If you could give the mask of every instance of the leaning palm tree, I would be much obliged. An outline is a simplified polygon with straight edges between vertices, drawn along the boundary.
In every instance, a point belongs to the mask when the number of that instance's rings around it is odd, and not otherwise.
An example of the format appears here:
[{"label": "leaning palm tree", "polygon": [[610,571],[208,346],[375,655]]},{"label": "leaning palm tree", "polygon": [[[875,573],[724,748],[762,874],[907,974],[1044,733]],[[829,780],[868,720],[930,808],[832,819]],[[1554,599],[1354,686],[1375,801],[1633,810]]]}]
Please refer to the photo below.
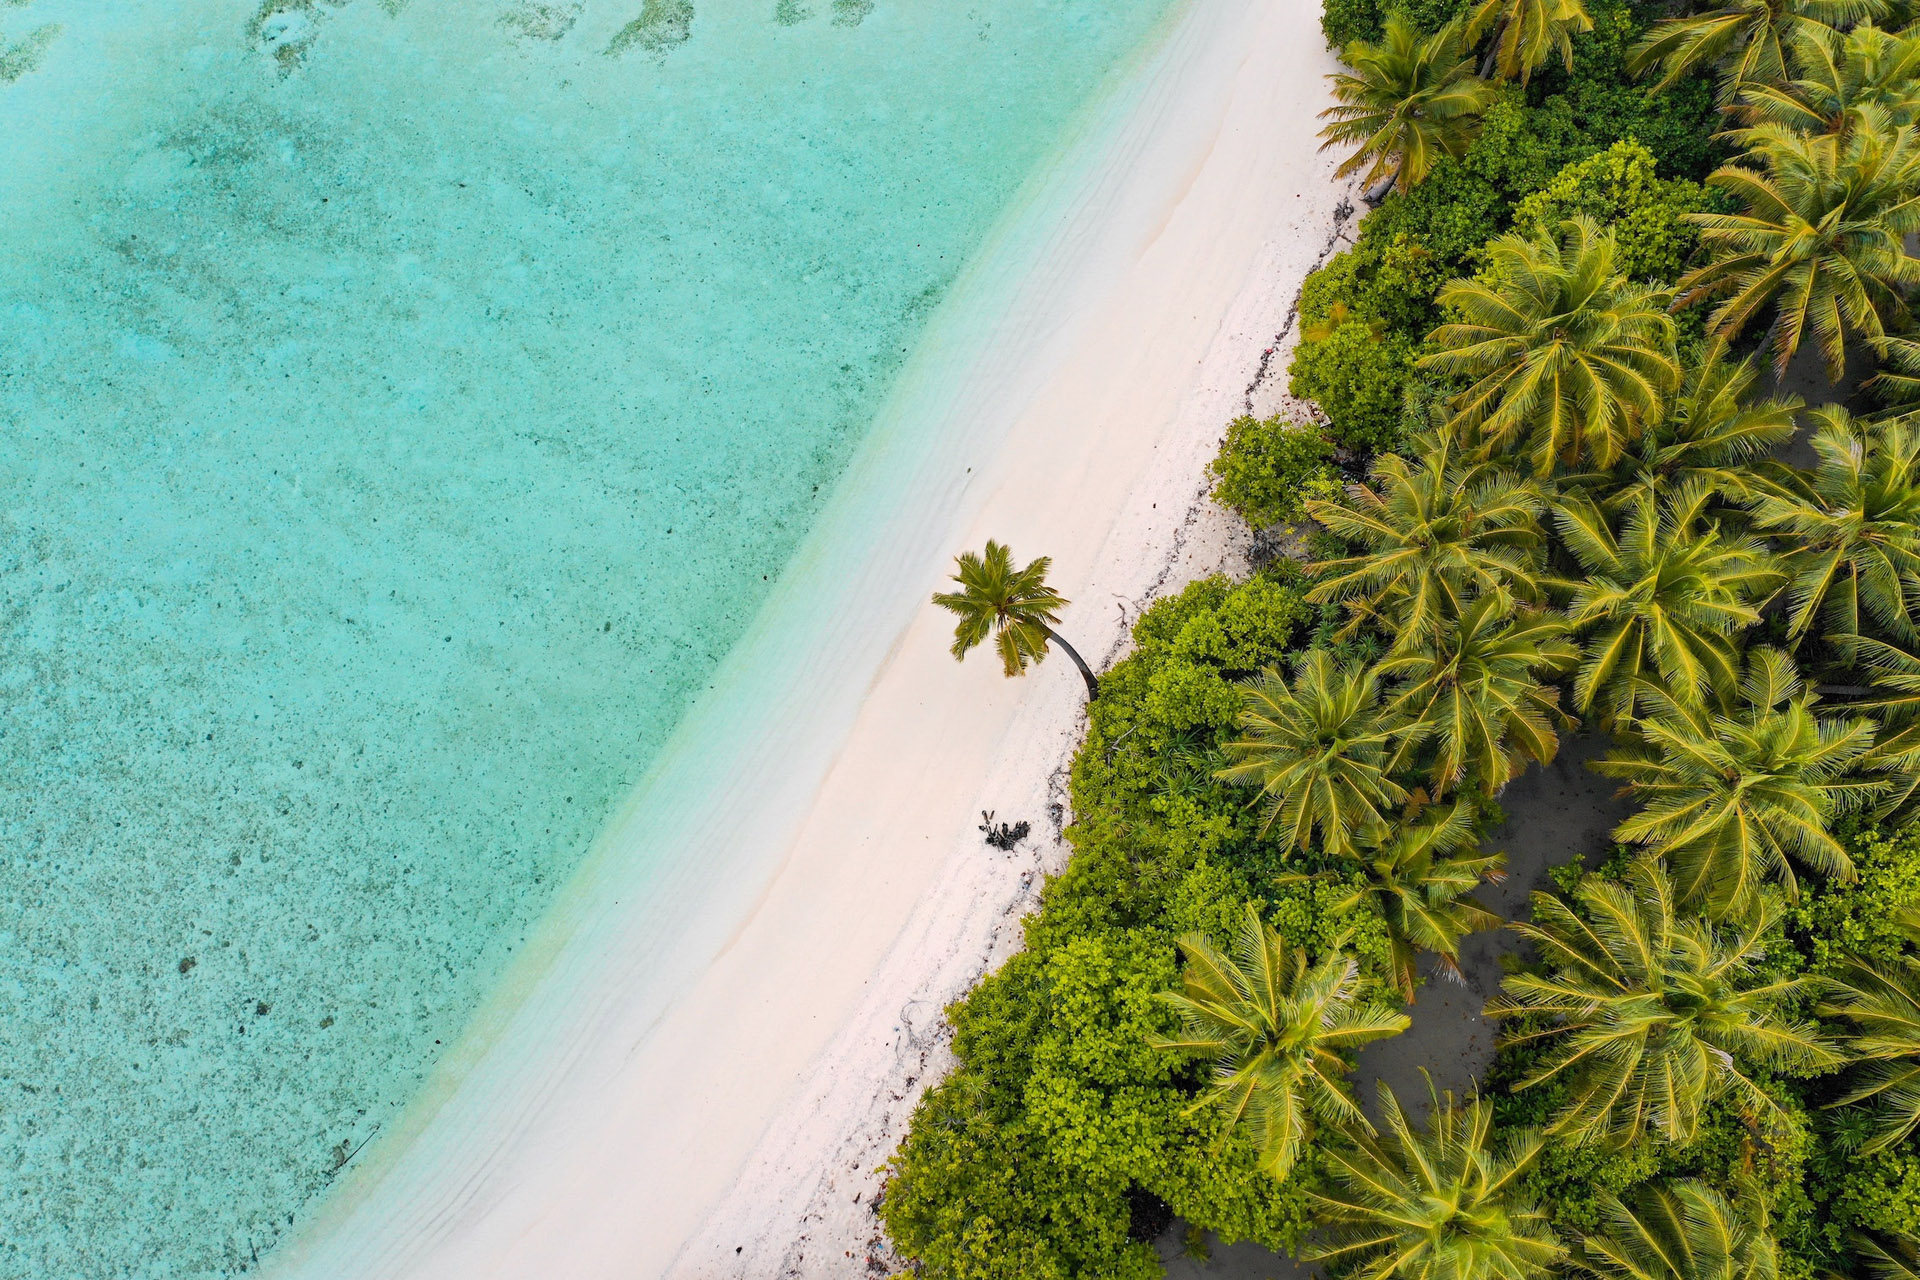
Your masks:
[{"label": "leaning palm tree", "polygon": [[1862,423],[1838,405],[1815,410],[1812,446],[1819,460],[1803,495],[1789,493],[1761,496],[1753,506],[1759,527],[1780,532],[1788,546],[1788,637],[1797,640],[1818,620],[1840,652],[1851,657],[1861,636],[1873,633],[1909,648],[1920,641],[1913,614],[1920,608],[1920,429],[1908,418],[1875,424]]},{"label": "leaning palm tree", "polygon": [[1647,714],[1636,726],[1638,740],[1592,765],[1597,772],[1624,780],[1627,792],[1645,806],[1615,828],[1616,839],[1648,846],[1670,861],[1675,890],[1683,902],[1703,904],[1716,919],[1752,909],[1763,881],[1774,880],[1797,892],[1796,863],[1832,878],[1852,879],[1854,866],[1830,830],[1834,820],[1885,796],[1890,786],[1886,777],[1859,771],[1868,760],[1875,732],[1872,722],[1858,715],[1817,716],[1817,694],[1803,685],[1789,656],[1777,649],[1760,646],[1749,653],[1735,711],[1722,715],[1675,698],[1651,681],[1641,691]]},{"label": "leaning palm tree", "polygon": [[1233,956],[1222,953],[1201,933],[1178,939],[1187,960],[1182,991],[1162,996],[1179,1015],[1185,1033],[1153,1040],[1157,1048],[1214,1058],[1214,1077],[1195,1107],[1217,1106],[1232,1125],[1248,1125],[1259,1151],[1260,1168],[1277,1179],[1287,1176],[1317,1125],[1365,1124],[1346,1084],[1350,1054],[1371,1042],[1406,1030],[1409,1018],[1359,1003],[1360,971],[1355,958],[1337,949],[1311,964],[1305,952],[1288,944],[1248,902]]},{"label": "leaning palm tree", "polygon": [[1731,340],[1768,306],[1774,317],[1769,334],[1777,371],[1783,371],[1810,329],[1835,382],[1844,375],[1846,335],[1851,331],[1876,344],[1911,319],[1905,296],[1920,280],[1920,260],[1908,254],[1904,239],[1920,228],[1920,140],[1913,126],[1893,126],[1879,106],[1857,107],[1856,125],[1845,134],[1810,136],[1773,123],[1746,131],[1749,150],[1740,160],[1717,169],[1707,181],[1745,206],[1741,213],[1688,213],[1712,258],[1680,281],[1681,305],[1725,295],[1708,319],[1710,333]]},{"label": "leaning palm tree", "polygon": [[1659,65],[1664,72],[1654,89],[1665,89],[1695,69],[1709,66],[1719,68],[1721,102],[1731,102],[1745,85],[1780,83],[1788,74],[1787,46],[1795,34],[1813,26],[1840,27],[1880,16],[1889,10],[1885,0],[1724,0],[1709,10],[1654,23],[1630,52],[1628,67],[1637,75]]},{"label": "leaning palm tree", "polygon": [[1611,471],[1562,477],[1562,489],[1579,488],[1598,498],[1609,513],[1633,506],[1644,496],[1666,494],[1692,483],[1703,484],[1719,499],[1735,501],[1789,491],[1791,474],[1769,456],[1791,439],[1796,429],[1794,414],[1804,405],[1798,397],[1750,399],[1759,371],[1751,361],[1729,359],[1722,344],[1714,343],[1700,362],[1690,368],[1667,413],[1635,440]]},{"label": "leaning palm tree", "polygon": [[1491,1103],[1482,1098],[1457,1106],[1451,1094],[1433,1098],[1424,1132],[1415,1130],[1398,1100],[1383,1083],[1379,1088],[1384,1134],[1351,1131],[1349,1146],[1332,1148],[1327,1156],[1334,1189],[1311,1192],[1332,1228],[1325,1241],[1304,1251],[1305,1260],[1329,1262],[1347,1280],[1533,1280],[1547,1275],[1564,1254],[1544,1215],[1524,1197],[1520,1180],[1540,1150],[1541,1137],[1531,1130],[1511,1130],[1496,1139]]},{"label": "leaning palm tree", "polygon": [[1426,642],[1383,660],[1376,669],[1378,676],[1403,682],[1389,705],[1411,728],[1401,739],[1391,767],[1398,774],[1431,742],[1429,776],[1435,798],[1471,781],[1491,797],[1533,762],[1549,763],[1557,752],[1559,728],[1571,726],[1559,703],[1559,692],[1539,677],[1571,669],[1579,652],[1566,638],[1567,624],[1556,612],[1516,611],[1504,592],[1490,592],[1469,603],[1458,619]]},{"label": "leaning palm tree", "polygon": [[1478,595],[1503,590],[1526,602],[1543,600],[1538,578],[1544,540],[1539,524],[1545,500],[1538,487],[1498,465],[1468,457],[1455,436],[1442,430],[1416,437],[1412,459],[1385,452],[1374,461],[1370,484],[1350,486],[1344,502],[1307,501],[1308,513],[1337,536],[1364,549],[1357,555],[1314,563],[1308,570],[1320,580],[1306,598],[1313,603],[1342,603],[1349,612],[1348,634],[1365,625],[1378,626],[1402,648],[1430,640]]},{"label": "leaning palm tree", "polygon": [[1532,895],[1532,920],[1511,925],[1538,952],[1540,969],[1511,975],[1502,982],[1505,994],[1487,1007],[1493,1018],[1526,1020],[1506,1043],[1542,1043],[1546,1055],[1516,1090],[1563,1079],[1570,1094],[1546,1132],[1579,1142],[1608,1141],[1625,1146],[1652,1136],[1676,1143],[1696,1136],[1707,1103],[1728,1096],[1751,1115],[1771,1114],[1778,1108],[1747,1072],[1753,1068],[1827,1068],[1843,1059],[1812,1025],[1786,1011],[1816,980],[1763,976],[1764,937],[1779,921],[1779,909],[1769,899],[1745,923],[1727,930],[1677,911],[1671,881],[1661,865],[1646,858],[1630,865],[1623,883],[1590,875],[1575,888],[1573,904],[1547,892]]},{"label": "leaning palm tree", "polygon": [[1504,854],[1480,854],[1474,846],[1474,812],[1466,805],[1435,806],[1412,821],[1392,821],[1363,830],[1350,857],[1364,877],[1364,883],[1340,908],[1349,909],[1370,902],[1386,925],[1389,942],[1389,958],[1394,982],[1405,999],[1412,1001],[1418,986],[1417,958],[1421,951],[1431,952],[1448,971],[1459,973],[1458,948],[1468,933],[1501,927],[1505,919],[1466,897],[1483,883],[1503,880]]},{"label": "leaning palm tree", "polygon": [[1855,122],[1857,109],[1867,105],[1880,108],[1891,125],[1906,126],[1920,117],[1920,39],[1909,32],[1891,32],[1867,22],[1846,32],[1809,22],[1792,33],[1788,52],[1794,75],[1785,81],[1748,83],[1742,87],[1734,114],[1749,126],[1773,124],[1810,134],[1846,132]]},{"label": "leaning palm tree", "polygon": [[1755,1188],[1743,1187],[1738,1206],[1719,1190],[1698,1179],[1684,1179],[1665,1185],[1646,1183],[1623,1200],[1604,1189],[1598,1197],[1603,1229],[1582,1239],[1570,1258],[1576,1270],[1601,1280],[1777,1280],[1779,1273],[1778,1247],[1770,1230],[1764,1200]]},{"label": "leaning palm tree", "polygon": [[1503,78],[1527,84],[1532,73],[1557,52],[1565,68],[1572,70],[1572,34],[1592,30],[1593,23],[1582,0],[1480,0],[1472,10],[1467,33],[1468,43],[1476,43],[1489,29],[1495,33],[1481,74],[1496,69]]},{"label": "leaning palm tree", "polygon": [[960,616],[951,650],[956,659],[963,659],[970,650],[994,635],[1006,677],[1022,675],[1030,664],[1044,660],[1050,643],[1058,645],[1078,668],[1086,684],[1090,700],[1098,696],[1098,680],[1084,659],[1052,626],[1068,601],[1045,582],[1051,559],[1043,556],[1015,570],[1009,548],[989,539],[983,556],[968,552],[958,556],[957,592],[934,594],[933,603]]},{"label": "leaning palm tree", "polygon": [[1457,20],[1426,36],[1396,11],[1387,18],[1383,37],[1377,45],[1355,40],[1340,54],[1349,71],[1330,75],[1337,104],[1321,112],[1320,118],[1334,121],[1321,129],[1322,149],[1351,145],[1355,150],[1335,172],[1343,178],[1365,168],[1368,186],[1390,182],[1402,192],[1424,180],[1440,156],[1459,157],[1478,134],[1480,116],[1493,101],[1495,87],[1475,75],[1462,47],[1462,26]]},{"label": "leaning palm tree", "polygon": [[1536,475],[1582,462],[1610,468],[1647,424],[1661,416],[1667,396],[1682,383],[1668,293],[1627,280],[1617,273],[1615,237],[1583,214],[1530,238],[1511,233],[1497,238],[1487,249],[1488,266],[1479,276],[1448,282],[1438,300],[1456,317],[1429,336],[1438,350],[1419,361],[1423,367],[1475,379],[1452,403],[1456,427],[1477,429],[1492,450],[1517,449],[1524,439]]},{"label": "leaning palm tree", "polygon": [[1573,682],[1574,710],[1583,714],[1597,706],[1615,724],[1631,721],[1640,678],[1655,675],[1673,697],[1694,706],[1731,693],[1738,676],[1736,632],[1760,620],[1754,604],[1777,590],[1782,575],[1761,546],[1752,539],[1725,533],[1704,517],[1713,491],[1697,481],[1685,484],[1660,503],[1650,487],[1628,506],[1618,532],[1598,506],[1581,498],[1564,501],[1557,508],[1559,533],[1585,574],[1570,583],[1569,621],[1585,636],[1585,656]]},{"label": "leaning palm tree", "polygon": [[1259,787],[1264,808],[1261,831],[1275,831],[1283,850],[1305,849],[1315,844],[1336,857],[1350,855],[1356,830],[1387,821],[1388,813],[1407,798],[1405,790],[1390,777],[1386,766],[1400,723],[1382,706],[1377,675],[1356,664],[1339,665],[1326,650],[1315,649],[1298,659],[1291,684],[1273,668],[1242,684],[1241,738],[1224,744],[1231,763],[1217,774],[1227,780]]},{"label": "leaning palm tree", "polygon": [[1832,1106],[1869,1104],[1872,1132],[1862,1151],[1871,1154],[1903,1141],[1920,1127],[1920,960],[1901,954],[1875,963],[1857,959],[1833,982],[1821,1011],[1824,1015],[1847,1018],[1859,1031],[1847,1044],[1857,1061],[1846,1091]]}]

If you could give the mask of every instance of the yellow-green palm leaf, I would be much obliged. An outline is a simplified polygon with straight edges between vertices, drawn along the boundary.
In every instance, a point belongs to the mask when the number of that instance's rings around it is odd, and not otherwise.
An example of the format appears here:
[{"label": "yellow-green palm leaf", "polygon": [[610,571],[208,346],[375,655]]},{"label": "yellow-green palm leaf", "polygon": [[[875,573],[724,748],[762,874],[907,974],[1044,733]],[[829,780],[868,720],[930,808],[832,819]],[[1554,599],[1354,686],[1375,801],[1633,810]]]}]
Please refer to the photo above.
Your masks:
[{"label": "yellow-green palm leaf", "polygon": [[1630,53],[1628,68],[1640,75],[1658,65],[1664,70],[1654,89],[1665,89],[1696,68],[1715,67],[1720,73],[1720,100],[1728,103],[1748,84],[1780,84],[1788,75],[1787,47],[1797,32],[1822,25],[1840,27],[1883,15],[1889,9],[1884,0],[1726,0],[1705,11],[1654,23]]},{"label": "yellow-green palm leaf", "polygon": [[[1736,116],[1748,125],[1772,124],[1810,134],[1843,133],[1852,126],[1861,107],[1879,108],[1887,122],[1897,126],[1912,124],[1920,110],[1920,38],[1910,33],[1885,31],[1869,22],[1844,33],[1820,24],[1803,23],[1790,36],[1788,54],[1793,76],[1782,82],[1752,82],[1742,86]],[[1744,134],[1734,133],[1734,141],[1743,140]]]},{"label": "yellow-green palm leaf", "polygon": [[1533,72],[1556,53],[1569,71],[1572,67],[1572,34],[1592,30],[1593,22],[1581,0],[1481,0],[1472,11],[1468,30],[1468,42],[1476,42],[1488,31],[1495,33],[1489,59],[1502,77],[1525,85]]},{"label": "yellow-green palm leaf", "polygon": [[1322,150],[1338,146],[1354,148],[1336,172],[1342,178],[1365,168],[1368,185],[1391,176],[1401,192],[1424,180],[1439,157],[1461,155],[1478,134],[1479,118],[1494,98],[1494,86],[1474,75],[1463,48],[1460,23],[1451,23],[1431,35],[1422,34],[1397,12],[1388,17],[1380,43],[1352,42],[1340,54],[1350,70],[1330,76],[1337,104],[1321,112],[1320,118],[1333,121],[1321,129]]},{"label": "yellow-green palm leaf", "polygon": [[1158,1048],[1213,1057],[1215,1075],[1197,1105],[1219,1107],[1234,1125],[1246,1125],[1256,1141],[1262,1169],[1278,1179],[1287,1175],[1318,1125],[1365,1123],[1345,1084],[1352,1053],[1375,1040],[1399,1033],[1410,1023],[1406,1016],[1361,1005],[1358,964],[1351,956],[1335,950],[1314,964],[1263,921],[1253,904],[1248,904],[1233,956],[1223,953],[1201,934],[1186,935],[1178,942],[1187,959],[1182,991],[1164,996],[1182,1020],[1184,1035],[1155,1039]]},{"label": "yellow-green palm leaf", "polygon": [[1864,1061],[1855,1067],[1846,1092],[1832,1105],[1869,1107],[1872,1131],[1863,1151],[1870,1154],[1904,1141],[1920,1127],[1920,960],[1906,954],[1874,962],[1857,959],[1832,986],[1821,1013],[1847,1019],[1858,1029],[1847,1045],[1855,1057]]},{"label": "yellow-green palm leaf", "polygon": [[1712,260],[1681,280],[1682,303],[1722,297],[1708,319],[1711,333],[1731,340],[1765,310],[1772,310],[1771,342],[1777,369],[1782,371],[1809,332],[1817,342],[1834,381],[1844,374],[1846,336],[1850,332],[1877,343],[1910,322],[1906,293],[1920,282],[1920,260],[1908,255],[1905,238],[1920,229],[1920,142],[1912,125],[1894,126],[1878,106],[1857,107],[1855,126],[1842,135],[1811,136],[1771,123],[1746,131],[1750,151],[1741,160],[1717,169],[1707,181],[1743,205],[1742,213],[1689,213]]},{"label": "yellow-green palm leaf", "polygon": [[1491,450],[1525,450],[1535,474],[1545,477],[1557,467],[1612,467],[1647,425],[1661,416],[1668,396],[1682,383],[1667,292],[1627,280],[1616,272],[1616,239],[1583,215],[1529,238],[1509,233],[1487,247],[1487,268],[1477,277],[1450,281],[1438,298],[1455,318],[1429,335],[1437,351],[1421,359],[1421,366],[1474,380],[1452,403],[1455,428],[1477,430]]},{"label": "yellow-green palm leaf", "polygon": [[1441,796],[1466,782],[1493,796],[1532,762],[1548,763],[1558,750],[1558,730],[1572,723],[1558,705],[1559,691],[1539,678],[1572,668],[1579,652],[1566,638],[1568,625],[1556,614],[1537,611],[1514,612],[1511,599],[1496,591],[1470,602],[1459,617],[1423,643],[1380,662],[1377,675],[1401,682],[1389,705],[1408,726],[1391,765],[1395,773],[1425,753],[1434,796]]},{"label": "yellow-green palm leaf", "polygon": [[1308,512],[1331,532],[1364,548],[1358,555],[1313,564],[1308,571],[1319,579],[1307,598],[1314,603],[1342,603],[1349,612],[1348,634],[1365,624],[1380,627],[1400,649],[1430,640],[1477,596],[1502,590],[1531,603],[1544,599],[1538,579],[1544,541],[1540,524],[1545,500],[1538,486],[1495,464],[1469,457],[1451,434],[1439,431],[1416,439],[1413,459],[1385,453],[1374,462],[1370,484],[1350,486],[1344,502],[1308,501]]},{"label": "yellow-green palm leaf", "polygon": [[1684,1179],[1667,1185],[1645,1184],[1623,1199],[1603,1190],[1599,1196],[1603,1229],[1582,1239],[1570,1258],[1577,1270],[1600,1280],[1778,1280],[1779,1250],[1766,1219],[1764,1201],[1755,1188],[1745,1188],[1738,1206],[1719,1190],[1697,1179]]},{"label": "yellow-green palm leaf", "polygon": [[1561,502],[1556,513],[1561,539],[1585,572],[1570,583],[1569,621],[1584,637],[1584,656],[1574,681],[1574,710],[1582,714],[1596,707],[1616,725],[1632,720],[1638,681],[1654,676],[1674,699],[1693,706],[1730,695],[1738,679],[1736,633],[1758,621],[1756,605],[1776,591],[1784,575],[1756,540],[1725,533],[1705,516],[1713,491],[1694,480],[1658,503],[1651,487],[1628,504],[1618,528],[1596,504],[1579,498]]},{"label": "yellow-green palm leaf", "polygon": [[1642,808],[1615,829],[1616,839],[1645,845],[1670,861],[1675,889],[1683,902],[1703,904],[1716,918],[1751,910],[1767,880],[1797,890],[1796,864],[1831,878],[1852,879],[1853,862],[1829,830],[1836,818],[1883,800],[1890,787],[1885,775],[1862,771],[1870,762],[1875,729],[1871,721],[1856,715],[1817,716],[1815,693],[1803,685],[1789,656],[1764,646],[1749,653],[1735,710],[1725,715],[1678,701],[1650,682],[1641,691],[1648,713],[1636,726],[1638,740],[1593,765],[1597,772],[1621,779]]},{"label": "yellow-green palm leaf", "polygon": [[1420,951],[1433,953],[1448,970],[1458,973],[1458,945],[1468,933],[1501,927],[1505,920],[1467,897],[1483,883],[1504,879],[1504,854],[1481,854],[1474,848],[1474,814],[1468,806],[1457,804],[1431,808],[1415,820],[1388,822],[1360,832],[1358,847],[1348,854],[1367,880],[1347,906],[1371,899],[1387,926],[1394,980],[1402,995],[1411,1001],[1418,985],[1417,960]]},{"label": "yellow-green palm leaf", "polygon": [[1826,406],[1813,415],[1816,428],[1811,442],[1819,462],[1800,493],[1764,494],[1752,506],[1761,528],[1779,532],[1788,548],[1788,635],[1795,640],[1817,623],[1842,653],[1852,655],[1861,636],[1875,635],[1908,647],[1920,642],[1913,615],[1920,606],[1920,429],[1908,418],[1873,424],[1861,422],[1839,406]]},{"label": "yellow-green palm leaf", "polygon": [[1624,883],[1589,876],[1576,887],[1573,903],[1543,892],[1533,895],[1532,920],[1511,926],[1537,951],[1540,971],[1509,975],[1487,1013],[1501,1019],[1526,1018],[1529,1029],[1507,1035],[1508,1043],[1531,1040],[1545,1046],[1544,1059],[1515,1089],[1564,1078],[1571,1096],[1547,1129],[1550,1135],[1628,1145],[1650,1136],[1681,1143],[1698,1134],[1703,1110],[1714,1099],[1729,1095],[1750,1113],[1770,1112],[1776,1106],[1753,1081],[1750,1069],[1832,1067],[1843,1059],[1813,1026],[1782,1011],[1809,988],[1810,978],[1770,979],[1760,975],[1764,936],[1778,921],[1777,909],[1767,905],[1738,928],[1725,929],[1678,913],[1666,868],[1645,859],[1630,867]]},{"label": "yellow-green palm leaf", "polygon": [[1495,1137],[1491,1103],[1481,1099],[1457,1106],[1451,1094],[1433,1099],[1424,1129],[1416,1131],[1398,1100],[1383,1084],[1380,1089],[1383,1132],[1350,1131],[1351,1146],[1328,1153],[1334,1188],[1313,1194],[1331,1228],[1324,1242],[1309,1246],[1302,1257],[1328,1263],[1346,1280],[1535,1280],[1549,1273],[1564,1253],[1544,1217],[1523,1195],[1519,1181],[1540,1150],[1540,1135],[1524,1129]]},{"label": "yellow-green palm leaf", "polygon": [[1390,778],[1387,766],[1400,725],[1382,704],[1377,676],[1356,664],[1339,665],[1325,650],[1311,650],[1298,659],[1291,683],[1275,669],[1242,683],[1241,737],[1225,745],[1230,764],[1218,772],[1223,779],[1259,788],[1264,808],[1262,825],[1287,851],[1317,846],[1338,857],[1351,854],[1355,831],[1387,821],[1387,815],[1407,798],[1405,790]]}]

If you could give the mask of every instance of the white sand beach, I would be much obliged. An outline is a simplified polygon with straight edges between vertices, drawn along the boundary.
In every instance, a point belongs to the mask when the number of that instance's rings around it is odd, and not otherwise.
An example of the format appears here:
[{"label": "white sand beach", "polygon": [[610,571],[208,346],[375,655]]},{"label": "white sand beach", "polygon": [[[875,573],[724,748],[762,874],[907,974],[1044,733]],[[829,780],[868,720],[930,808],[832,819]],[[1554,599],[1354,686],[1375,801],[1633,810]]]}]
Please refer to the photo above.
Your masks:
[{"label": "white sand beach", "polygon": [[[1331,66],[1310,0],[1195,0],[1091,116],[1064,158],[1041,176],[948,299],[824,520],[720,676],[518,959],[512,976],[426,1089],[401,1132],[382,1135],[264,1269],[269,1276],[322,1280],[401,1277],[739,1277],[867,1275],[877,1174],[942,1053],[941,1009],[1018,941],[1017,919],[1063,852],[1064,762],[1077,736],[1084,689],[1063,656],[1018,681],[1003,680],[991,654],[953,662],[948,621],[927,603],[958,551],[998,537],[1020,557],[1053,556],[1053,582],[1073,600],[1061,628],[1092,659],[1115,653],[1144,601],[1220,564],[1227,522],[1205,508],[1203,469],[1231,415],[1272,404],[1299,282],[1332,247],[1349,192],[1313,140]],[[1034,824],[1034,835],[1010,855],[984,847],[976,827],[981,809]]]}]

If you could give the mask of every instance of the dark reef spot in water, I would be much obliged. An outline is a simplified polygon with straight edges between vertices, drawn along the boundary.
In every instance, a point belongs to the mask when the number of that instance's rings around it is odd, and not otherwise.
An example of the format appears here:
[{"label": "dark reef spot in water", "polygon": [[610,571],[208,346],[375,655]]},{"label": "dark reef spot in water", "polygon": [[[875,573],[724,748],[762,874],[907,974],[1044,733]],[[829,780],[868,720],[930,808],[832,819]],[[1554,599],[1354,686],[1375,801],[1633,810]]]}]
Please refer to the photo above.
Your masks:
[{"label": "dark reef spot in water", "polygon": [[561,39],[572,29],[583,11],[583,5],[579,3],[542,3],[537,0],[522,0],[503,12],[499,20],[500,24],[522,39],[534,39],[552,42]]},{"label": "dark reef spot in water", "polygon": [[814,9],[800,0],[775,0],[774,19],[777,24],[784,26],[790,26],[799,24],[812,16]]},{"label": "dark reef spot in water", "polygon": [[178,970],[180,974],[185,975],[197,965],[197,958],[190,956],[179,961]]},{"label": "dark reef spot in water", "polygon": [[47,49],[62,29],[59,23],[40,25],[18,41],[0,46],[0,85],[9,84],[36,69],[43,59]]},{"label": "dark reef spot in water", "polygon": [[833,23],[838,26],[849,27],[857,26],[875,9],[875,0],[833,0]]},{"label": "dark reef spot in water", "polygon": [[617,56],[635,47],[662,54],[690,39],[694,10],[693,0],[645,0],[640,16],[616,32],[605,51],[609,56]]},{"label": "dark reef spot in water", "polygon": [[322,1029],[330,1028],[334,1023],[335,1019],[330,1015],[325,1017],[320,1021],[319,1026]]},{"label": "dark reef spot in water", "polygon": [[268,1002],[262,1001],[257,1001],[255,1008],[255,1016],[266,1016],[270,1010],[270,1006]]}]

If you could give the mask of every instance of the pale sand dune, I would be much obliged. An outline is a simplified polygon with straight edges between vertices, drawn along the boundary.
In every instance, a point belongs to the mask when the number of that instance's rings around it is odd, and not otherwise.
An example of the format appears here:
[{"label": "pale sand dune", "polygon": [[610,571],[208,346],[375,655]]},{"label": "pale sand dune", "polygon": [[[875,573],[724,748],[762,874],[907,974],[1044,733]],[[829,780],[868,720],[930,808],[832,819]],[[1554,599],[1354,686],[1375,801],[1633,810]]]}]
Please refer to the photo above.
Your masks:
[{"label": "pale sand dune", "polygon": [[[990,654],[954,664],[946,621],[925,603],[959,549],[998,536],[1022,556],[1053,555],[1055,582],[1075,601],[1062,627],[1093,659],[1116,650],[1142,601],[1219,563],[1225,523],[1204,510],[1202,471],[1226,419],[1273,385],[1253,386],[1305,272],[1330,249],[1345,192],[1315,149],[1313,116],[1327,101],[1317,0],[1198,0],[1130,75],[956,288],[827,517],[716,685],[610,830],[495,1001],[410,1115],[266,1269],[276,1277],[746,1277],[867,1275],[874,1176],[941,1051],[940,1009],[1017,941],[1017,916],[1061,854],[1048,806],[1064,800],[1059,770],[1078,732],[1082,687],[1063,657],[1021,681],[1003,681]],[[1010,856],[984,848],[974,827],[982,808],[1035,823],[1035,837]]]}]

